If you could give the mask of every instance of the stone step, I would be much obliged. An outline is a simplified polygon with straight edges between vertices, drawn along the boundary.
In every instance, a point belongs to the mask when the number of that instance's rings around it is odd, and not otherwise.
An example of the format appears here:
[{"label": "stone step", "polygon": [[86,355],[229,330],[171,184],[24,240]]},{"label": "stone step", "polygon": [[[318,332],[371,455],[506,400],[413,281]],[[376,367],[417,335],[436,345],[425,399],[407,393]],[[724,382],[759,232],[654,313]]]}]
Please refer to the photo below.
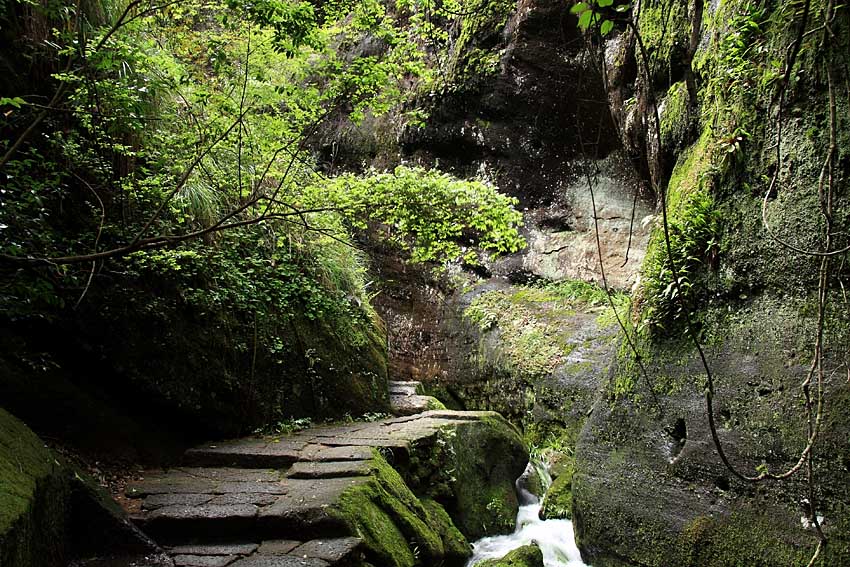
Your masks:
[{"label": "stone step", "polygon": [[[188,450],[184,458],[184,464],[190,467],[235,467],[241,469],[287,469],[297,461],[320,461],[365,460],[371,456],[371,448],[386,449],[403,455],[411,442],[430,435],[439,427],[458,420],[474,421],[489,412],[469,412],[440,409],[417,413],[380,421],[327,426],[318,426],[286,437],[272,436],[245,438],[205,444]],[[421,426],[410,427],[401,425],[412,421],[419,421]]]},{"label": "stone step", "polygon": [[397,416],[406,416],[418,414],[431,410],[443,409],[444,405],[438,400],[431,396],[424,395],[424,389],[420,381],[390,381],[389,386],[390,404],[393,414]]},{"label": "stone step", "polygon": [[229,494],[282,494],[286,491],[281,483],[282,477],[281,472],[270,469],[205,468],[187,467],[148,474],[143,480],[132,482],[127,485],[125,492],[128,497],[141,498],[156,495],[196,495],[185,497],[187,501],[173,504],[190,504],[192,499],[202,495],[215,496]]},{"label": "stone step", "polygon": [[285,567],[289,566],[340,567],[351,567],[360,562],[362,551],[362,541],[355,537],[314,539],[308,541],[288,540],[268,540],[256,542],[216,543],[196,543],[173,546],[167,549],[176,567]]},{"label": "stone step", "polygon": [[335,506],[344,492],[353,487],[367,482],[367,477],[359,477],[314,479],[287,479],[289,491],[272,504],[259,510],[257,528],[259,532],[270,537],[281,537],[287,534],[297,534],[301,536],[316,537],[341,536],[351,535],[343,521],[334,512]]},{"label": "stone step", "polygon": [[187,466],[149,473],[142,479],[127,486],[126,495],[138,502],[132,519],[161,545],[170,546],[169,553],[178,567],[254,567],[299,566],[316,567],[359,565],[362,543],[352,532],[355,528],[337,513],[342,495],[349,489],[370,482],[373,477],[375,451],[381,451],[394,465],[403,467],[412,453],[435,442],[442,428],[493,417],[491,412],[460,412],[441,410],[372,422],[320,426],[285,437],[258,437],[207,444],[189,451],[186,460]]},{"label": "stone step", "polygon": [[244,468],[286,468],[297,460],[308,442],[297,438],[288,438],[284,440],[264,437],[258,438],[238,439],[209,444],[190,449],[184,454],[183,460],[184,464],[203,467],[232,466]]},{"label": "stone step", "polygon": [[369,461],[364,460],[360,461],[334,461],[316,462],[304,461],[296,462],[285,475],[290,478],[303,479],[336,478],[366,476],[370,474],[371,468]]},{"label": "stone step", "polygon": [[329,512],[346,489],[365,481],[370,471],[368,461],[343,461],[338,462],[303,462],[291,470],[291,477],[282,479],[277,471],[244,470],[246,481],[231,480],[240,474],[239,469],[208,469],[206,476],[194,469],[178,469],[152,476],[128,486],[126,492],[128,496],[142,499],[140,511],[132,517],[137,525],[159,542],[173,542],[199,536],[226,536],[233,537],[256,534],[279,537],[292,533],[312,537],[349,535],[338,519]]},{"label": "stone step", "polygon": [[443,405],[435,398],[430,396],[416,395],[390,395],[390,404],[394,415],[400,416],[404,416],[417,414],[441,407]]},{"label": "stone step", "polygon": [[389,381],[388,386],[390,395],[411,395],[424,394],[424,390],[420,381]]}]

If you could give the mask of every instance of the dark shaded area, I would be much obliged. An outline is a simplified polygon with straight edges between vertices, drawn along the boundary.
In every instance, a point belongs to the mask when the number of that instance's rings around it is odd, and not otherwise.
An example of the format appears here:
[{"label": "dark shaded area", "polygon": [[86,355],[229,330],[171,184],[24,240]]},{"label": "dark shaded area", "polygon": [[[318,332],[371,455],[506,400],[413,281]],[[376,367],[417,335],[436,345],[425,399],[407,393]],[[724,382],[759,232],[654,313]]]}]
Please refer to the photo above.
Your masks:
[{"label": "dark shaded area", "polygon": [[578,174],[571,162],[581,157],[603,158],[620,145],[608,108],[602,80],[584,58],[584,43],[568,5],[559,1],[540,0],[521,4],[493,46],[493,36],[476,38],[486,50],[503,50],[499,74],[479,77],[472,85],[455,86],[426,103],[432,114],[424,128],[412,128],[404,133],[401,143],[404,153],[412,159],[428,162],[439,160],[440,165],[462,176],[474,175],[482,161],[492,168],[497,183],[503,191],[520,199],[520,206],[534,208],[557,202],[562,183]]}]

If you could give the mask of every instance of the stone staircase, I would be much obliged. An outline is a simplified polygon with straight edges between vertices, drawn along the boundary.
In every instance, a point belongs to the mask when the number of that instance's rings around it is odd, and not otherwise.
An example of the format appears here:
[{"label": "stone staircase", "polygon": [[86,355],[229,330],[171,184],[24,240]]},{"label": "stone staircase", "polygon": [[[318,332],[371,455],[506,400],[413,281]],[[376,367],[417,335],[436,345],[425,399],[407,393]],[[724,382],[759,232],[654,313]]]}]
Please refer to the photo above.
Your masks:
[{"label": "stone staircase", "polygon": [[[126,494],[131,500],[133,521],[164,548],[177,567],[292,567],[360,566],[366,560],[374,561],[358,530],[340,512],[343,495],[375,478],[377,451],[397,468],[411,461],[413,453],[433,445],[442,428],[502,418],[490,412],[430,411],[381,421],[317,427],[287,436],[246,438],[205,445],[186,451],[183,467],[146,474],[144,479],[127,486]],[[392,396],[405,403],[399,407],[407,412],[422,401],[414,383],[394,383]]]},{"label": "stone staircase", "polygon": [[389,385],[390,403],[393,414],[399,416],[412,415],[426,411],[431,410],[445,409],[445,407],[439,400],[434,397],[423,394],[423,388],[421,383],[417,381],[390,381]]}]

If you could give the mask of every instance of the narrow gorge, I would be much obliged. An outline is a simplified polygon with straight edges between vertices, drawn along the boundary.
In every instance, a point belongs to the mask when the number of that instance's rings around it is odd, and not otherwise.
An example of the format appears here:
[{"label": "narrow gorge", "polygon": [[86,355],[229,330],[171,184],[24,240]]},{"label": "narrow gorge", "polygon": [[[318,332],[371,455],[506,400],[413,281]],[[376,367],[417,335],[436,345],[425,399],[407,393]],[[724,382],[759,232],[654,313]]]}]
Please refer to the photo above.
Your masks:
[{"label": "narrow gorge", "polygon": [[7,0],[0,8],[0,380],[0,567],[840,567],[850,564],[850,14],[845,0],[185,0]]}]

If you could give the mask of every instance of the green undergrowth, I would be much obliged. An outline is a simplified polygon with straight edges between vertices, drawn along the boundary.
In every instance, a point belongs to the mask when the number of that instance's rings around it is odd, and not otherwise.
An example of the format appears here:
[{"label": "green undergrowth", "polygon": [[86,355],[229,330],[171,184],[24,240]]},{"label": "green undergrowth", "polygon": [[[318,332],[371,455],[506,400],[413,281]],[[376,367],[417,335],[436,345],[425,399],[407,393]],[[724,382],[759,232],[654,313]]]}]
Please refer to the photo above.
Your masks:
[{"label": "green undergrowth", "polygon": [[[604,325],[613,324],[613,313],[604,308],[608,303],[606,292],[597,286],[581,281],[561,282],[530,286],[517,286],[508,291],[499,290],[489,291],[478,295],[464,311],[464,318],[476,325],[481,332],[497,331],[501,345],[499,352],[504,358],[504,364],[510,371],[529,376],[539,376],[549,373],[564,362],[575,347],[569,327],[561,323],[563,318],[596,309],[600,310],[598,321]],[[624,306],[626,300],[624,294],[615,294],[615,305]]]},{"label": "green undergrowth", "polygon": [[[638,303],[641,315],[641,326],[650,330],[673,333],[683,326],[687,315],[693,311],[700,293],[699,284],[706,270],[716,263],[720,247],[721,219],[717,212],[712,190],[713,184],[713,136],[711,130],[706,129],[698,141],[679,158],[668,185],[667,194],[667,209],[669,233],[669,252],[663,228],[660,223],[653,229],[646,257],[642,266],[642,277]],[[669,253],[672,254],[672,263],[679,277],[678,286],[674,282]]]}]

